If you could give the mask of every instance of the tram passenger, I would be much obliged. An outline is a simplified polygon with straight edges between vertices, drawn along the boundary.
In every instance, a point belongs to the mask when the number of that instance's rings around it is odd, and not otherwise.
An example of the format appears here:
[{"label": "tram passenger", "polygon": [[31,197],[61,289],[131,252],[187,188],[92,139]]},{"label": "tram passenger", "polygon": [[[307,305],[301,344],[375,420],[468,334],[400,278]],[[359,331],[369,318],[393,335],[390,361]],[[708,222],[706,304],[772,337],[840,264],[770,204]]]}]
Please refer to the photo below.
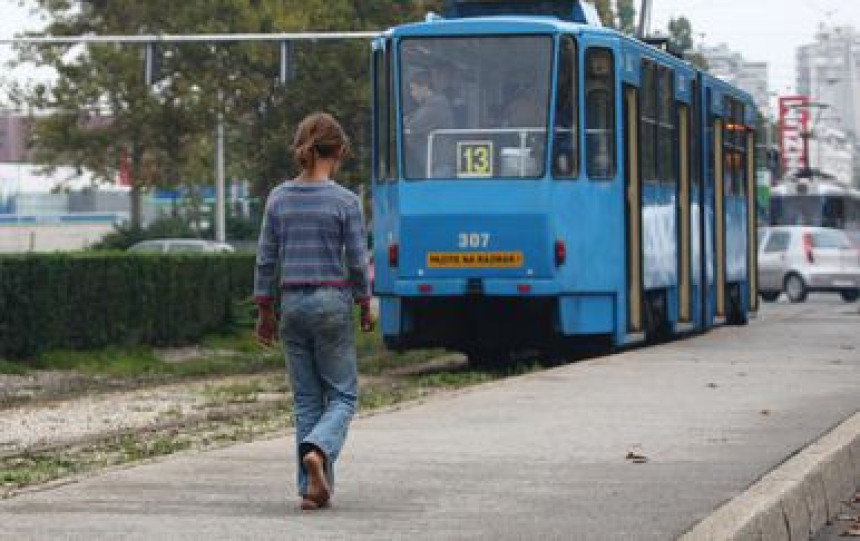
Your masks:
[{"label": "tram passenger", "polygon": [[516,85],[512,93],[513,97],[507,106],[505,112],[505,126],[509,127],[524,128],[534,128],[538,127],[545,121],[546,113],[539,101],[535,98],[537,90],[533,83],[525,83]]},{"label": "tram passenger", "polygon": [[433,138],[432,170],[428,176],[427,165],[428,149],[430,137],[435,130],[454,127],[453,112],[450,103],[443,93],[435,91],[432,87],[430,72],[420,71],[413,74],[409,82],[409,94],[417,105],[404,119],[404,126],[407,148],[406,168],[408,178],[418,178],[454,176],[456,158],[452,150],[451,137],[437,136]]},{"label": "tram passenger", "polygon": [[334,484],[334,465],[345,441],[348,426],[356,409],[357,393],[357,365],[351,301],[360,306],[361,329],[366,332],[373,330],[374,322],[370,311],[365,231],[360,204],[356,195],[330,180],[347,151],[347,139],[340,125],[330,115],[319,113],[305,118],[298,127],[292,149],[303,170],[299,176],[276,187],[268,198],[257,252],[255,295],[259,310],[256,332],[259,341],[268,345],[274,341],[277,324],[273,305],[279,290],[282,316],[281,330],[293,392],[297,459],[297,478],[302,510],[313,510],[327,506]]}]

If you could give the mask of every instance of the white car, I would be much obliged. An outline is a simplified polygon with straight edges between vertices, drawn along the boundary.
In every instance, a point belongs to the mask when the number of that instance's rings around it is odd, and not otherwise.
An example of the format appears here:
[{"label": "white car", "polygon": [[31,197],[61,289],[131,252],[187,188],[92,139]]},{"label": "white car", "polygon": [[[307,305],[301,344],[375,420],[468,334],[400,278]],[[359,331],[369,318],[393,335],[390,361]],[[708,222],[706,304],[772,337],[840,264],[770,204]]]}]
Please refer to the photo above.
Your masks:
[{"label": "white car", "polygon": [[142,241],[130,247],[128,250],[132,252],[176,253],[186,253],[190,252],[203,253],[210,253],[233,252],[234,248],[228,244],[214,241],[199,239],[190,239],[176,238],[174,239],[162,239]]},{"label": "white car", "polygon": [[860,295],[860,249],[856,248],[844,231],[819,227],[797,226],[780,226],[767,228],[760,231],[758,261],[759,293],[764,301],[773,302],[784,291],[791,302],[803,302],[809,292],[838,292],[846,302],[856,301]]}]

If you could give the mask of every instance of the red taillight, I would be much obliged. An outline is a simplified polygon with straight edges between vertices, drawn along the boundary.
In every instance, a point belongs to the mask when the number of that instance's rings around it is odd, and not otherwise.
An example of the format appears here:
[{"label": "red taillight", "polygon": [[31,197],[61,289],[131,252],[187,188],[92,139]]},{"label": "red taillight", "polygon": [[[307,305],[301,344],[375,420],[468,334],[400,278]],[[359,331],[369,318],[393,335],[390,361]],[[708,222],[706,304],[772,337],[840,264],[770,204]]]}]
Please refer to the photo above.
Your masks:
[{"label": "red taillight", "polygon": [[809,263],[814,263],[814,259],[812,245],[812,238],[810,233],[804,233],[802,238],[803,242],[803,248]]},{"label": "red taillight", "polygon": [[566,259],[566,246],[562,240],[556,240],[554,246],[554,254],[555,262],[556,266],[560,266],[565,263]]},{"label": "red taillight", "polygon": [[397,243],[393,243],[388,246],[388,263],[390,267],[395,268],[398,266],[399,260],[399,246]]},{"label": "red taillight", "polygon": [[427,294],[432,293],[433,288],[431,284],[419,284],[418,287],[418,291],[423,294]]},{"label": "red taillight", "polygon": [[527,293],[531,292],[532,288],[533,287],[528,284],[519,284],[517,287],[517,291],[520,293]]}]

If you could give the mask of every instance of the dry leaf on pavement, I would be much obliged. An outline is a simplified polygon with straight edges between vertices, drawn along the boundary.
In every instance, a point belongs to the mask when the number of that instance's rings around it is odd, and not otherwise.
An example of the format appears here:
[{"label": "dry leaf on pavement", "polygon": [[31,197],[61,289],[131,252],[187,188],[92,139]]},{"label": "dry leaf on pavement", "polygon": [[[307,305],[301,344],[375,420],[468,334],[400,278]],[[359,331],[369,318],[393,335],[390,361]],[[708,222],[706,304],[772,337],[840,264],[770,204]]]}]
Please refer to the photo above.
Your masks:
[{"label": "dry leaf on pavement", "polygon": [[648,462],[648,458],[644,455],[638,452],[629,451],[625,458],[633,463],[639,464]]}]

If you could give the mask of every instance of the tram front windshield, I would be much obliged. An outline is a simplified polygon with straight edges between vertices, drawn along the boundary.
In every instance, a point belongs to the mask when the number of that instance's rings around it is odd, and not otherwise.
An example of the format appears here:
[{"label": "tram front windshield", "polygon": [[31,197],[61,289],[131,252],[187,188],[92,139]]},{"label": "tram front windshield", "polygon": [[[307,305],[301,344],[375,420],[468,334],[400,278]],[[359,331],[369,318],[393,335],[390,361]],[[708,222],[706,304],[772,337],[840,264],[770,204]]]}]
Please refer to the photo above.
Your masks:
[{"label": "tram front windshield", "polygon": [[552,64],[552,39],[548,36],[410,38],[403,40],[400,51],[403,143],[403,151],[406,179],[537,178],[543,176],[546,151],[549,93]]}]

